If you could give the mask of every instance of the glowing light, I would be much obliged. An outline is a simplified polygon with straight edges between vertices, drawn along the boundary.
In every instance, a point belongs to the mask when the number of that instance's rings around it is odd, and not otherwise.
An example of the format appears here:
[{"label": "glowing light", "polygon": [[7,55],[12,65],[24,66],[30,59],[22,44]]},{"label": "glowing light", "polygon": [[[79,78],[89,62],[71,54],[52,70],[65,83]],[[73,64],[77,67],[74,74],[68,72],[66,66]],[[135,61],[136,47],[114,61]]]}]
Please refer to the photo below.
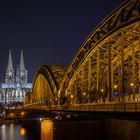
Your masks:
[{"label": "glowing light", "polygon": [[20,134],[21,136],[25,136],[26,134],[26,129],[25,128],[21,128],[20,130]]},{"label": "glowing light", "polygon": [[25,113],[23,112],[21,112],[22,117]]},{"label": "glowing light", "polygon": [[41,121],[44,119],[40,118],[40,122]]},{"label": "glowing light", "polygon": [[118,88],[117,87],[117,85],[114,85],[114,89]]},{"label": "glowing light", "polygon": [[71,98],[73,98],[73,95],[71,95]]},{"label": "glowing light", "polygon": [[101,92],[104,92],[104,89],[101,89]]},{"label": "glowing light", "polygon": [[11,112],[10,115],[11,116],[13,116],[15,114]]},{"label": "glowing light", "polygon": [[15,115],[12,111],[9,115],[10,117],[14,117]]},{"label": "glowing light", "polygon": [[41,140],[53,140],[53,122],[49,120],[43,120],[41,123]]},{"label": "glowing light", "polygon": [[85,96],[86,94],[84,91],[83,95]]},{"label": "glowing light", "polygon": [[133,87],[134,85],[134,83],[130,83],[130,86]]}]

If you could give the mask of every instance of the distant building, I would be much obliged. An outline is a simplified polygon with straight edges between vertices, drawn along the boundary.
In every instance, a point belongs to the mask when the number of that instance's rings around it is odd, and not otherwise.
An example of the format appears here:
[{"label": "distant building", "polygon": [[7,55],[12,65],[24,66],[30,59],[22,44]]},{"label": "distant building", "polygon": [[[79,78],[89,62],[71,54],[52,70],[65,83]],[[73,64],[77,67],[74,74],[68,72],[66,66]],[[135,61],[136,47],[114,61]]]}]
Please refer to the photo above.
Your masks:
[{"label": "distant building", "polygon": [[32,85],[32,83],[28,83],[28,72],[25,68],[23,55],[23,51],[21,51],[20,64],[16,69],[16,72],[14,71],[12,59],[11,50],[9,51],[9,55],[8,64],[6,70],[5,81],[1,86],[1,91],[0,98],[1,102],[7,105],[15,105],[22,104],[24,101],[25,96],[27,92],[31,91]]}]

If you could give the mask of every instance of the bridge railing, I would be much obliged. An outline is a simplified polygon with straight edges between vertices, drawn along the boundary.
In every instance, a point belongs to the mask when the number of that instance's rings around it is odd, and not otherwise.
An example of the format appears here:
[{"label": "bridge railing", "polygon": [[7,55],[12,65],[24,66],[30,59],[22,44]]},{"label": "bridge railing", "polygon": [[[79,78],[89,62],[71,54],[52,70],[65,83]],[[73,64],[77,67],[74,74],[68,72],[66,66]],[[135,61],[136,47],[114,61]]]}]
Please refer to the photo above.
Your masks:
[{"label": "bridge railing", "polygon": [[68,106],[67,110],[80,111],[91,111],[106,112],[140,112],[140,102],[122,102],[120,103],[107,103],[97,104],[99,103],[91,104],[76,104]]},{"label": "bridge railing", "polygon": [[57,105],[47,106],[35,105],[37,106],[32,105],[28,106],[24,106],[23,109],[42,110],[47,110],[45,111],[52,110],[58,110],[63,111],[61,110],[70,111],[89,111],[106,112],[140,112],[140,102],[120,102],[118,103],[112,102],[110,103],[97,103],[83,104],[79,104],[63,105]]}]

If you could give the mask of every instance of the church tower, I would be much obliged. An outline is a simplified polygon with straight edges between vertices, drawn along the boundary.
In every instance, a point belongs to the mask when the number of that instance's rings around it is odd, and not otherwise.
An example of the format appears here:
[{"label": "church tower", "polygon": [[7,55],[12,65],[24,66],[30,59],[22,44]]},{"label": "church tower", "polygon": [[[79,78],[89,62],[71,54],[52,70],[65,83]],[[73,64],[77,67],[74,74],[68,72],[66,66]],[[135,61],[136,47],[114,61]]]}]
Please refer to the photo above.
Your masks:
[{"label": "church tower", "polygon": [[20,64],[19,69],[19,79],[20,83],[27,83],[27,70],[25,68],[23,55],[23,51],[21,50]]},{"label": "church tower", "polygon": [[25,68],[23,55],[23,51],[21,51],[20,62],[20,63],[17,67],[15,71],[14,73],[14,71],[12,59],[11,51],[10,49],[9,54],[8,63],[6,68],[6,72],[5,81],[1,86],[2,92],[0,94],[0,101],[6,105],[13,107],[15,107],[20,106],[24,104],[24,100],[27,93],[31,91],[32,87],[32,83],[28,83],[27,80],[27,70]]},{"label": "church tower", "polygon": [[8,62],[7,66],[6,71],[5,83],[14,83],[14,72],[13,65],[12,61],[11,50],[9,50],[9,55]]}]

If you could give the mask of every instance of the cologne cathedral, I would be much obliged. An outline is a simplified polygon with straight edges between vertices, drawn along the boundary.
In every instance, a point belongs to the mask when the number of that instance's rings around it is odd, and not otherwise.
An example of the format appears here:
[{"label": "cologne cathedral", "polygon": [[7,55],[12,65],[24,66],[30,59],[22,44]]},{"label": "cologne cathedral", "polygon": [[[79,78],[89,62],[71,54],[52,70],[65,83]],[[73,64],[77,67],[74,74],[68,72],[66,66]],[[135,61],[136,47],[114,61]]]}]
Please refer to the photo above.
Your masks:
[{"label": "cologne cathedral", "polygon": [[9,54],[8,62],[6,70],[5,81],[1,86],[1,92],[0,96],[1,102],[2,104],[14,106],[19,104],[23,104],[26,94],[27,93],[31,91],[32,85],[31,83],[28,83],[28,73],[26,69],[25,68],[23,55],[23,51],[21,51],[20,62],[19,67],[17,64],[16,71],[14,70],[13,65],[11,51],[10,49]]}]

